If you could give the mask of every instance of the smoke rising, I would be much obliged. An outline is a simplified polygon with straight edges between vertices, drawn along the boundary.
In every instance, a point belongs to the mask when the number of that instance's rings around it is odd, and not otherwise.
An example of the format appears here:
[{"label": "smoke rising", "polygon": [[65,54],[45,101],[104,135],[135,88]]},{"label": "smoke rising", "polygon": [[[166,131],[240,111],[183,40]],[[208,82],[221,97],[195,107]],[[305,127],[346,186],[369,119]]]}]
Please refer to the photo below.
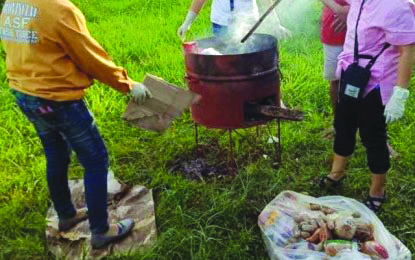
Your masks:
[{"label": "smoke rising", "polygon": [[[295,34],[303,31],[307,31],[311,28],[318,26],[318,24],[312,18],[313,11],[316,10],[312,7],[319,1],[315,0],[282,0],[280,4],[276,8],[277,13],[282,25],[284,26],[293,32],[293,36],[295,37]],[[266,24],[269,25],[269,23]]]},{"label": "smoke rising", "polygon": [[[278,39],[282,39],[285,35],[279,28],[280,23],[284,27],[291,31],[292,37],[296,37],[296,33],[306,30],[311,27],[317,26],[311,18],[313,7],[316,1],[310,0],[282,0],[277,6],[262,23],[254,33],[268,34],[273,36]],[[269,47],[273,43],[271,38],[254,37],[252,36],[242,45],[241,40],[255,24],[257,20],[254,16],[249,13],[238,12],[234,12],[228,27],[228,32],[220,37],[220,43],[209,46],[201,46],[204,48],[212,48],[215,50],[202,53],[209,55],[230,55],[255,52]],[[260,17],[270,6],[261,6]]]}]

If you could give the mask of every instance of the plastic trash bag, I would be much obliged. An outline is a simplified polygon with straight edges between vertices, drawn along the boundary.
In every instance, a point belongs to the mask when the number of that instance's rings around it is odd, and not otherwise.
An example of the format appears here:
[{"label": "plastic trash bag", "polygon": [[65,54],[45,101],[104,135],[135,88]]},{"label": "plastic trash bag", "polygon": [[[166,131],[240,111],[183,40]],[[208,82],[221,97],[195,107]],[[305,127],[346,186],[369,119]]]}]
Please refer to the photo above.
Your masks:
[{"label": "plastic trash bag", "polygon": [[258,223],[269,255],[271,259],[288,260],[300,259],[305,260],[318,260],[322,259],[345,260],[362,260],[381,259],[376,257],[361,253],[356,242],[350,241],[353,245],[348,249],[340,250],[335,256],[329,256],[324,251],[319,251],[318,245],[299,238],[296,242],[293,238],[298,230],[297,226],[298,218],[305,217],[316,218],[321,217],[321,211],[314,211],[310,209],[310,204],[316,204],[334,209],[338,212],[345,212],[354,213],[360,215],[359,220],[372,224],[374,231],[374,240],[385,248],[388,254],[390,260],[411,260],[411,252],[394,236],[385,228],[383,224],[375,214],[364,205],[356,200],[340,196],[331,196],[316,198],[290,191],[284,191],[277,196],[274,200],[269,203],[261,213],[258,219]]}]

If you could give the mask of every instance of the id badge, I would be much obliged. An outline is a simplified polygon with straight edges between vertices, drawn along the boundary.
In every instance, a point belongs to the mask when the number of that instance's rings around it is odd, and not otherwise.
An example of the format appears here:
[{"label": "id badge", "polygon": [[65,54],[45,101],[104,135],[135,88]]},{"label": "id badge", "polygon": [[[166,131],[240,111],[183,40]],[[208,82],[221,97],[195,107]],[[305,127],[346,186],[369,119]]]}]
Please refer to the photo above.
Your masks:
[{"label": "id badge", "polygon": [[346,95],[357,99],[359,96],[360,88],[354,86],[349,84],[346,84],[346,87],[344,93]]}]

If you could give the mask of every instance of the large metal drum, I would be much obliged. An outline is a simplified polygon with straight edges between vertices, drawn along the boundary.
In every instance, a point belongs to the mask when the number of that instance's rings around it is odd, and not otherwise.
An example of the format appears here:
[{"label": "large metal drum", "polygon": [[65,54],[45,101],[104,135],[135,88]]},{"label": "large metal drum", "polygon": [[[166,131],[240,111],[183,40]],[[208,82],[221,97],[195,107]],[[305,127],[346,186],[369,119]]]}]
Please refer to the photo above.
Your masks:
[{"label": "large metal drum", "polygon": [[231,129],[249,127],[265,123],[267,121],[250,117],[247,108],[249,104],[267,102],[271,99],[275,106],[280,106],[280,80],[278,70],[278,56],[276,39],[270,35],[254,34],[250,40],[243,46],[234,46],[223,43],[220,39],[215,37],[198,40],[197,45],[198,49],[214,48],[225,55],[205,55],[195,52],[185,52],[186,78],[190,90],[202,96],[200,101],[192,106],[192,116],[195,122],[210,128],[216,128]]}]

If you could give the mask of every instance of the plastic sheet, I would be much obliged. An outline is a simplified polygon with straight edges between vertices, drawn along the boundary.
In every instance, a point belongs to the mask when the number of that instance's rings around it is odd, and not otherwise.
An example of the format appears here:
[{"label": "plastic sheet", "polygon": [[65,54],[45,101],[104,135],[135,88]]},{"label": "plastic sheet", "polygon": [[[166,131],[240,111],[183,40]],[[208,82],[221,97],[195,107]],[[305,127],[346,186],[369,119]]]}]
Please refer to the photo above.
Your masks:
[{"label": "plastic sheet", "polygon": [[[52,206],[49,210],[47,216],[46,238],[49,249],[57,259],[100,259],[112,255],[125,254],[139,250],[144,250],[150,248],[155,242],[157,237],[154,207],[154,202],[152,196],[152,191],[141,186],[137,186],[130,188],[118,182],[114,177],[113,173],[110,170],[108,177],[109,218],[112,224],[126,218],[132,218],[135,222],[135,226],[131,233],[128,237],[121,241],[99,250],[93,250],[90,245],[90,240],[91,236],[88,221],[83,221],[67,232],[58,232],[58,217]],[[85,207],[84,196],[84,188],[82,180],[75,180],[69,182],[73,202],[76,208],[80,208]]]}]

